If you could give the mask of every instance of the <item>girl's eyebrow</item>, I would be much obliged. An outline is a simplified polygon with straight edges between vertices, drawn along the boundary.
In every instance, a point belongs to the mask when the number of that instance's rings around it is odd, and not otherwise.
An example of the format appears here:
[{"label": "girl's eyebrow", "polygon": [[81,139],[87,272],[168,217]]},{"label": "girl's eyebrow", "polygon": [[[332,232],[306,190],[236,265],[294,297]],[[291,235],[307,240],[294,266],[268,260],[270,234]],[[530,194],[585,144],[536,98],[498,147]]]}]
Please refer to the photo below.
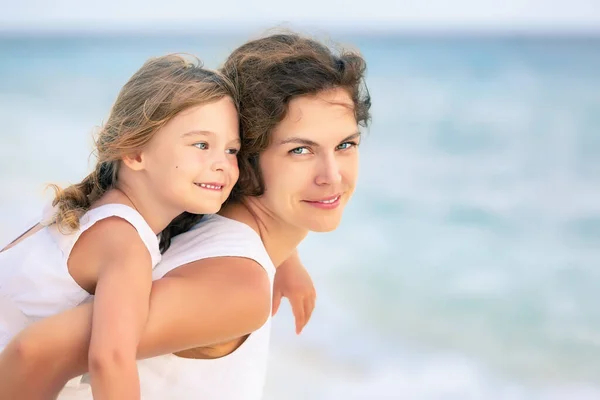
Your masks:
[{"label": "girl's eyebrow", "polygon": [[209,136],[214,135],[214,132],[210,131],[202,130],[192,130],[194,131],[190,131],[181,135],[182,138],[190,136],[199,136],[197,135],[204,136]]}]

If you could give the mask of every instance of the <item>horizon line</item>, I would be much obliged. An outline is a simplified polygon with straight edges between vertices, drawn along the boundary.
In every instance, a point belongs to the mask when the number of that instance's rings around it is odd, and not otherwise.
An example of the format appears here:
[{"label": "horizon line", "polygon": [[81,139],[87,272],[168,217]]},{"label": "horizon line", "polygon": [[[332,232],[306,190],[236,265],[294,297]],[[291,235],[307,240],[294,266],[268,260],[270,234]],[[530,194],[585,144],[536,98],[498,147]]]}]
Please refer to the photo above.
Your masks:
[{"label": "horizon line", "polygon": [[164,22],[159,24],[150,22],[137,22],[104,24],[99,22],[27,24],[0,24],[0,35],[37,35],[41,34],[58,35],[118,35],[122,34],[135,35],[207,33],[228,34],[232,35],[273,31],[280,29],[303,32],[312,31],[323,33],[370,35],[385,34],[414,35],[438,35],[443,34],[454,35],[490,35],[559,36],[600,36],[600,24],[570,24],[524,23],[500,24],[420,23],[404,23],[385,21],[373,21],[359,24],[354,21],[342,21],[323,23],[319,21],[301,21],[295,22],[285,21],[273,22],[269,21],[255,22],[228,20],[225,25],[221,22]]}]

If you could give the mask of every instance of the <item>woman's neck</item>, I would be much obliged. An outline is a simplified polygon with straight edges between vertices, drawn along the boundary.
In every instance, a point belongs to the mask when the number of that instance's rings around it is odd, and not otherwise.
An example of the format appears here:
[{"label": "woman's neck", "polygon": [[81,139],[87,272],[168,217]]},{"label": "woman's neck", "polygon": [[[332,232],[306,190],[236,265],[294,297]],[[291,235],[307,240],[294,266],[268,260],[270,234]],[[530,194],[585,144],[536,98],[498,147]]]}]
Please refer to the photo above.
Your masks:
[{"label": "woman's neck", "polygon": [[309,232],[286,223],[272,213],[261,203],[259,198],[251,197],[247,197],[242,202],[230,204],[223,208],[219,214],[225,217],[247,224],[259,234],[268,253],[275,267],[277,267],[290,257],[299,244]]}]

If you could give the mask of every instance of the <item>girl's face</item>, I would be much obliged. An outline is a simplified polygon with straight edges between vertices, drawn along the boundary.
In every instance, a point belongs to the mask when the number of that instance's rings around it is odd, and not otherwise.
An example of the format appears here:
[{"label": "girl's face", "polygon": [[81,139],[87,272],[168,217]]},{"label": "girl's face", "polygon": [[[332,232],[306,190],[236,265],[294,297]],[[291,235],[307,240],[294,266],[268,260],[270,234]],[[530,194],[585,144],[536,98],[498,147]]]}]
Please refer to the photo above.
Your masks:
[{"label": "girl's face", "polygon": [[217,101],[193,107],[182,112],[176,116],[157,132],[139,156],[144,176],[164,206],[169,206],[178,214],[185,211],[196,214],[205,214],[216,213],[229,195],[233,186],[237,181],[239,173],[237,161],[237,156],[240,146],[238,118],[237,111],[231,98],[225,97]]}]

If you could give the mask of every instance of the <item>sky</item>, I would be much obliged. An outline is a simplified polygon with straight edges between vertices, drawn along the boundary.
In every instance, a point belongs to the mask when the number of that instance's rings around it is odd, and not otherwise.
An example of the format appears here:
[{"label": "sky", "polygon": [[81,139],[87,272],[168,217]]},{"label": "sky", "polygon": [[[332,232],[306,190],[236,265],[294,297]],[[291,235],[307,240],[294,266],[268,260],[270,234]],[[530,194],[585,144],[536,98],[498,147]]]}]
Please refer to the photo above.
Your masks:
[{"label": "sky", "polygon": [[76,0],[0,0],[0,30],[57,29],[61,30],[78,29],[110,30],[121,29],[186,28],[190,26],[218,28],[280,24],[314,24],[324,27],[366,28],[405,29],[510,29],[590,31],[600,31],[600,0],[361,0],[224,0],[98,0],[94,1]]}]

